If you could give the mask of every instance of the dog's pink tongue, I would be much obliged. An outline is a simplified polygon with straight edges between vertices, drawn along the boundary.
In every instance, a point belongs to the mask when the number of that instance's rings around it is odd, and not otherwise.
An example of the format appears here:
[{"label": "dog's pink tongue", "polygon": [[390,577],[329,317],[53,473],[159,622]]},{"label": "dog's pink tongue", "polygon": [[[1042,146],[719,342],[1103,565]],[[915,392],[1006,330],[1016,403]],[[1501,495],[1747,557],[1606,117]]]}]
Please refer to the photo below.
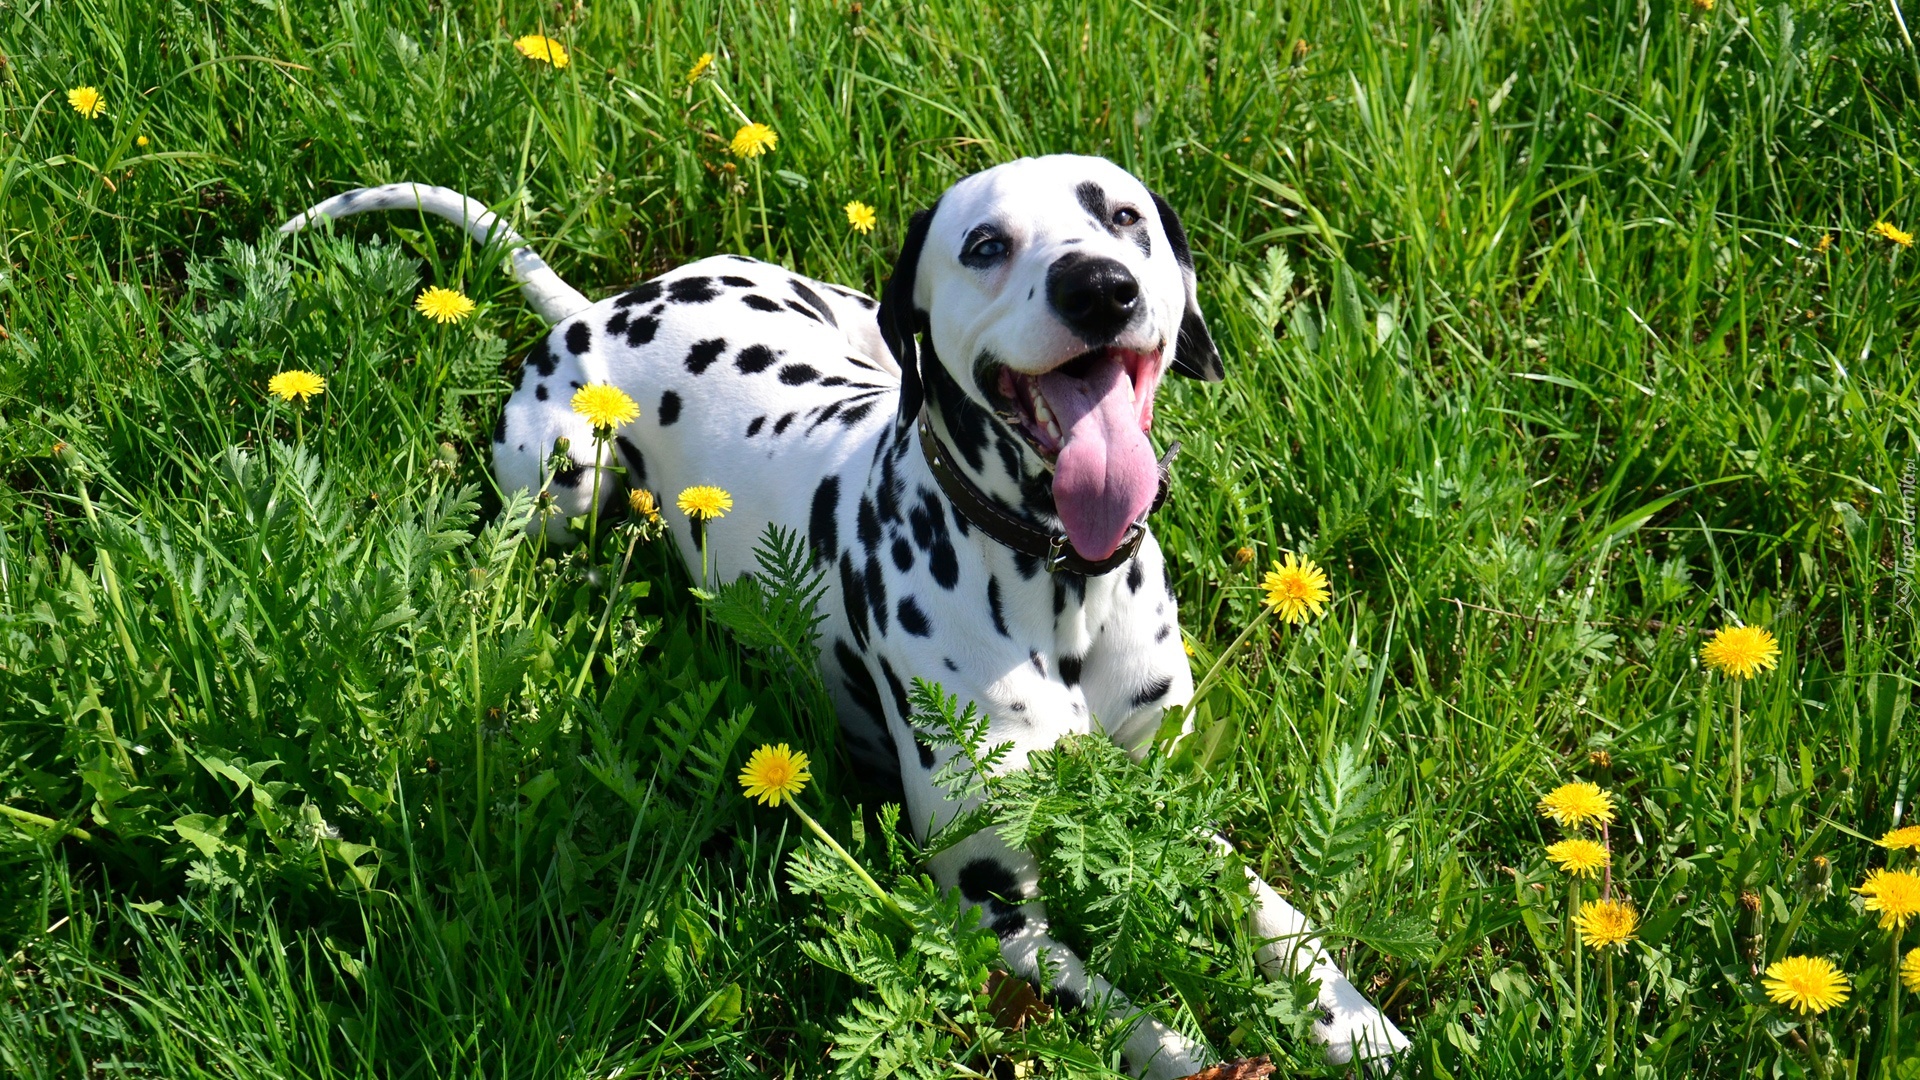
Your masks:
[{"label": "dog's pink tongue", "polygon": [[1110,358],[1100,358],[1081,379],[1055,372],[1040,377],[1040,388],[1066,439],[1058,457],[1053,486],[1056,507],[1075,550],[1085,559],[1105,559],[1120,545],[1130,526],[1146,512],[1158,490],[1158,466],[1142,426],[1131,380],[1120,363]]}]

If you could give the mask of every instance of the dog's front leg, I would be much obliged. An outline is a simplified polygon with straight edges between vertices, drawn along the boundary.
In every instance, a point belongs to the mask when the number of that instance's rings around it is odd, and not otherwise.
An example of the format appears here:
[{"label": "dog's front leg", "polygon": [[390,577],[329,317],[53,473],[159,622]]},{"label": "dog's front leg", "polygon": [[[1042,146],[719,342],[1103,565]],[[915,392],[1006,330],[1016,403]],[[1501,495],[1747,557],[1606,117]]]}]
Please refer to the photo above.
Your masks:
[{"label": "dog's front leg", "polygon": [[[1410,1045],[1400,1030],[1347,979],[1320,943],[1318,934],[1304,915],[1276,893],[1250,866],[1245,871],[1255,904],[1247,919],[1251,934],[1262,943],[1255,952],[1263,974],[1272,981],[1307,973],[1320,984],[1316,1004],[1322,1018],[1313,1025],[1314,1036],[1325,1045],[1329,1062],[1344,1065],[1356,1059],[1378,1065],[1389,1065]],[[1215,837],[1225,850],[1232,851],[1226,839]]]},{"label": "dog's front leg", "polygon": [[1029,898],[1038,895],[1037,862],[1030,852],[1013,850],[988,831],[969,837],[929,861],[937,881],[949,887],[958,887],[964,898],[980,909],[984,923],[997,933],[1009,972],[1040,988],[1044,998],[1061,1008],[1090,1008],[1126,1026],[1122,1066],[1133,1075],[1154,1080],[1173,1080],[1191,1075],[1210,1063],[1208,1050],[1132,1004],[1127,997],[1100,976],[1087,972],[1079,956],[1049,936],[1045,905]]}]

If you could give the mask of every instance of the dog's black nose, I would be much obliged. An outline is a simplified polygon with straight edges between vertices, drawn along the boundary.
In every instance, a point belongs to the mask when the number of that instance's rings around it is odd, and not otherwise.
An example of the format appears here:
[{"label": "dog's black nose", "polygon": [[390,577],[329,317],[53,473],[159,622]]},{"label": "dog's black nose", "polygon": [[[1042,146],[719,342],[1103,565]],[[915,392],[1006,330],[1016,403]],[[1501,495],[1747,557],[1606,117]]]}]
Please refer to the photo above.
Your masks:
[{"label": "dog's black nose", "polygon": [[1141,307],[1139,283],[1126,267],[1113,259],[1072,252],[1057,259],[1049,269],[1047,277],[1048,302],[1067,325],[1090,345],[1103,344],[1118,335],[1140,313]]}]

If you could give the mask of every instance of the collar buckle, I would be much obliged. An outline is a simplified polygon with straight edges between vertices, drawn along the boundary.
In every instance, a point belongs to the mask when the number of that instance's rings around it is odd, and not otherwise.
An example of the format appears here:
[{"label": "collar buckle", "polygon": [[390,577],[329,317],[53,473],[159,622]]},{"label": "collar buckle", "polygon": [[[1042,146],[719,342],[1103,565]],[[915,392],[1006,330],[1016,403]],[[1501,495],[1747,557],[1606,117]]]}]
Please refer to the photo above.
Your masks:
[{"label": "collar buckle", "polygon": [[1055,534],[1050,539],[1044,565],[1049,574],[1057,573],[1064,567],[1069,558],[1068,537],[1064,534]]}]

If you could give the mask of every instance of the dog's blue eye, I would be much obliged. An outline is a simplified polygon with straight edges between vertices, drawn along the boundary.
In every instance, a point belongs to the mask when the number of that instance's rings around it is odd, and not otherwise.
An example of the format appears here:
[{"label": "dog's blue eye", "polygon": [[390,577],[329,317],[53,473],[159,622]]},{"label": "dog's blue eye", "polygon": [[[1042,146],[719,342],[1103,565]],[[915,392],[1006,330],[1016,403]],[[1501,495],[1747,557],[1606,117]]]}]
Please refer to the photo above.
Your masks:
[{"label": "dog's blue eye", "polygon": [[1005,241],[996,238],[985,240],[973,246],[969,254],[973,257],[979,259],[994,259],[1006,254],[1008,249]]},{"label": "dog's blue eye", "polygon": [[1140,213],[1132,209],[1123,207],[1116,211],[1111,218],[1115,226],[1128,227],[1138,223],[1141,219]]}]

